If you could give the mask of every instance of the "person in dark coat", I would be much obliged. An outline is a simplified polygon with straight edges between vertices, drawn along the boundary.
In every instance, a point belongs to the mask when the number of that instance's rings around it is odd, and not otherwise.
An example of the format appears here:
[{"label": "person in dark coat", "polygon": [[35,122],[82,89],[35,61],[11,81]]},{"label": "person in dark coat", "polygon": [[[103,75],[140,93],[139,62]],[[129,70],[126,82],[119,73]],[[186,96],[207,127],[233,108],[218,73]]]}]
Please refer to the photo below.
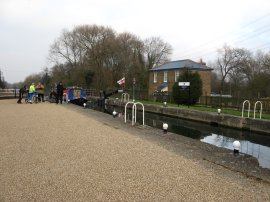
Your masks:
[{"label": "person in dark coat", "polygon": [[22,104],[21,100],[22,100],[24,94],[27,93],[26,85],[24,85],[21,89],[20,87],[19,94],[19,100],[17,102],[18,104]]},{"label": "person in dark coat", "polygon": [[59,100],[61,105],[62,103],[63,98],[63,94],[64,88],[62,83],[61,80],[57,86],[57,93],[56,100],[56,104],[60,103],[59,102]]},{"label": "person in dark coat", "polygon": [[51,85],[51,90],[49,96],[49,98],[50,102],[54,102],[55,101],[56,103],[57,95],[57,88],[56,90],[57,85],[55,83],[54,87],[52,86]]}]

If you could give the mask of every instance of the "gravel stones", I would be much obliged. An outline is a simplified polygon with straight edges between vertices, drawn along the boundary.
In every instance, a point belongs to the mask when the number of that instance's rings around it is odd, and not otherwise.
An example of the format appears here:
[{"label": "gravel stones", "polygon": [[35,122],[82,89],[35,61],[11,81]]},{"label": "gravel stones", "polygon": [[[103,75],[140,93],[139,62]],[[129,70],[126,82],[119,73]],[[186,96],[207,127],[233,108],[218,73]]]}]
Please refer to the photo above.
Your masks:
[{"label": "gravel stones", "polygon": [[119,120],[106,121],[113,118],[103,114],[70,105],[57,105],[52,103],[26,104],[18,105],[15,100],[0,100],[0,201],[229,201],[270,201],[270,183],[247,177],[241,173],[226,168],[210,161],[197,160],[167,147],[170,143],[159,143],[159,139],[166,139],[160,130],[160,135],[151,136],[151,129],[133,127],[120,123]]}]

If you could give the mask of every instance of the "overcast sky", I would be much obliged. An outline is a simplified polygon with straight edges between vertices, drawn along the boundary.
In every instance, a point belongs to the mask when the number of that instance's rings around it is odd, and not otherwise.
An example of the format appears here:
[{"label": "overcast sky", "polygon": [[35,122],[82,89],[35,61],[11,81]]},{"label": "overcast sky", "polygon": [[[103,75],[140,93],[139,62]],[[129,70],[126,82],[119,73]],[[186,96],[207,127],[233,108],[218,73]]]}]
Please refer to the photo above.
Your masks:
[{"label": "overcast sky", "polygon": [[173,49],[172,60],[189,59],[197,61],[201,58],[207,62],[211,61],[215,58],[216,50],[226,44],[233,47],[246,48],[254,51],[258,49],[269,52],[270,44],[270,0],[168,0],[164,1],[158,0],[0,0],[0,68],[4,75],[6,81],[10,83],[22,81],[30,74],[39,72],[46,67],[51,67],[47,60],[48,53],[50,46],[60,35],[63,29],[72,30],[75,26],[85,24],[94,24],[108,26],[119,33],[124,32],[130,32],[143,39],[154,36],[160,37],[166,42],[172,45]]}]

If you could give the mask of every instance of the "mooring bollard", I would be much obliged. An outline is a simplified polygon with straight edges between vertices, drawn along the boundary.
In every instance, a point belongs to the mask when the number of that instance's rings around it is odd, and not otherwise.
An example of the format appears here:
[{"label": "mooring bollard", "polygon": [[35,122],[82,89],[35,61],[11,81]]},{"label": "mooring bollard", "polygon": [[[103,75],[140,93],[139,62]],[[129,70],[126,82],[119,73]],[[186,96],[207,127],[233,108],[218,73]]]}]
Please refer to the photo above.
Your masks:
[{"label": "mooring bollard", "polygon": [[241,145],[239,141],[234,141],[233,144],[234,150],[234,154],[239,154],[240,147]]},{"label": "mooring bollard", "polygon": [[167,133],[168,125],[167,123],[163,123],[163,131],[165,135]]},{"label": "mooring bollard", "polygon": [[114,110],[112,113],[113,117],[115,118],[117,116],[117,112]]}]

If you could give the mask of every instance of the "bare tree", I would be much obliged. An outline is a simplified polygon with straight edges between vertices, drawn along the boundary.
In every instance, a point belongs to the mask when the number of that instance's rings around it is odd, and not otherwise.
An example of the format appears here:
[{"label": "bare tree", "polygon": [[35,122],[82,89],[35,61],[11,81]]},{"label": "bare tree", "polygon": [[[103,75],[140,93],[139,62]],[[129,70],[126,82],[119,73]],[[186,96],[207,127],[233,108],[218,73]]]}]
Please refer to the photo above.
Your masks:
[{"label": "bare tree", "polygon": [[83,59],[83,63],[87,70],[92,70],[94,73],[93,82],[97,89],[103,89],[107,87],[112,85],[112,76],[111,72],[114,67],[114,61],[113,63],[114,56],[114,52],[117,50],[114,50],[115,32],[111,28],[107,27],[94,25],[90,26],[88,25],[77,27],[80,39],[80,45],[85,49],[85,53]]},{"label": "bare tree", "polygon": [[154,67],[156,65],[160,65],[168,61],[171,58],[169,58],[172,52],[172,46],[169,44],[164,42],[161,38],[157,37],[153,37],[149,38],[144,41],[145,47],[145,51],[147,64],[147,68],[150,69]]},{"label": "bare tree", "polygon": [[84,79],[87,72],[93,73],[91,80],[91,85],[95,87],[99,90],[117,85],[116,81],[125,75],[126,79],[126,85],[132,85],[132,78],[136,78],[141,88],[145,88],[147,84],[147,70],[153,67],[154,64],[160,64],[167,61],[172,49],[170,45],[164,42],[159,38],[153,37],[145,41],[146,44],[136,36],[130,33],[124,33],[118,34],[112,29],[108,27],[93,25],[81,25],[76,27],[71,31],[64,30],[61,35],[51,46],[49,54],[49,60],[55,63],[52,69],[52,82],[56,79],[65,78],[66,83],[73,84],[80,82],[80,84],[87,86],[87,80]]},{"label": "bare tree", "polygon": [[63,30],[61,35],[51,46],[49,52],[49,58],[48,56],[49,61],[59,64],[67,63],[74,67],[76,67],[81,59],[82,55],[81,52],[82,52],[80,48],[77,35],[76,30],[70,32],[66,30]]},{"label": "bare tree", "polygon": [[259,68],[259,72],[262,72],[270,74],[270,52],[266,53],[264,53],[260,51],[258,53],[257,51],[256,57],[256,61]]},{"label": "bare tree", "polygon": [[218,50],[219,56],[214,66],[215,69],[219,74],[221,78],[220,86],[221,86],[220,92],[222,93],[224,90],[224,84],[226,80],[233,76],[237,73],[241,72],[240,70],[243,66],[247,64],[247,62],[250,56],[248,52],[244,49],[234,48],[229,48],[231,47],[225,45],[223,48]]},{"label": "bare tree", "polygon": [[34,73],[30,75],[25,78],[24,83],[26,85],[29,87],[32,82],[33,84],[33,82],[37,84],[40,80],[41,82],[42,74],[40,73]]},{"label": "bare tree", "polygon": [[130,33],[122,33],[118,35],[117,39],[118,49],[117,58],[118,64],[114,72],[116,76],[117,75],[118,75],[118,79],[123,76],[127,77],[126,78],[126,86],[131,86],[132,84],[132,79],[134,78],[138,81],[137,83],[138,85],[146,83],[145,78],[146,75],[144,70],[145,64],[145,62],[143,58],[144,46],[143,42],[136,36]]},{"label": "bare tree", "polygon": [[254,57],[253,58],[253,68],[249,71],[245,71],[248,81],[245,86],[246,87],[244,91],[250,96],[259,98],[262,97],[268,97],[270,94],[269,88],[270,80],[269,81],[270,73],[270,54],[263,53],[262,51],[258,51]]}]

